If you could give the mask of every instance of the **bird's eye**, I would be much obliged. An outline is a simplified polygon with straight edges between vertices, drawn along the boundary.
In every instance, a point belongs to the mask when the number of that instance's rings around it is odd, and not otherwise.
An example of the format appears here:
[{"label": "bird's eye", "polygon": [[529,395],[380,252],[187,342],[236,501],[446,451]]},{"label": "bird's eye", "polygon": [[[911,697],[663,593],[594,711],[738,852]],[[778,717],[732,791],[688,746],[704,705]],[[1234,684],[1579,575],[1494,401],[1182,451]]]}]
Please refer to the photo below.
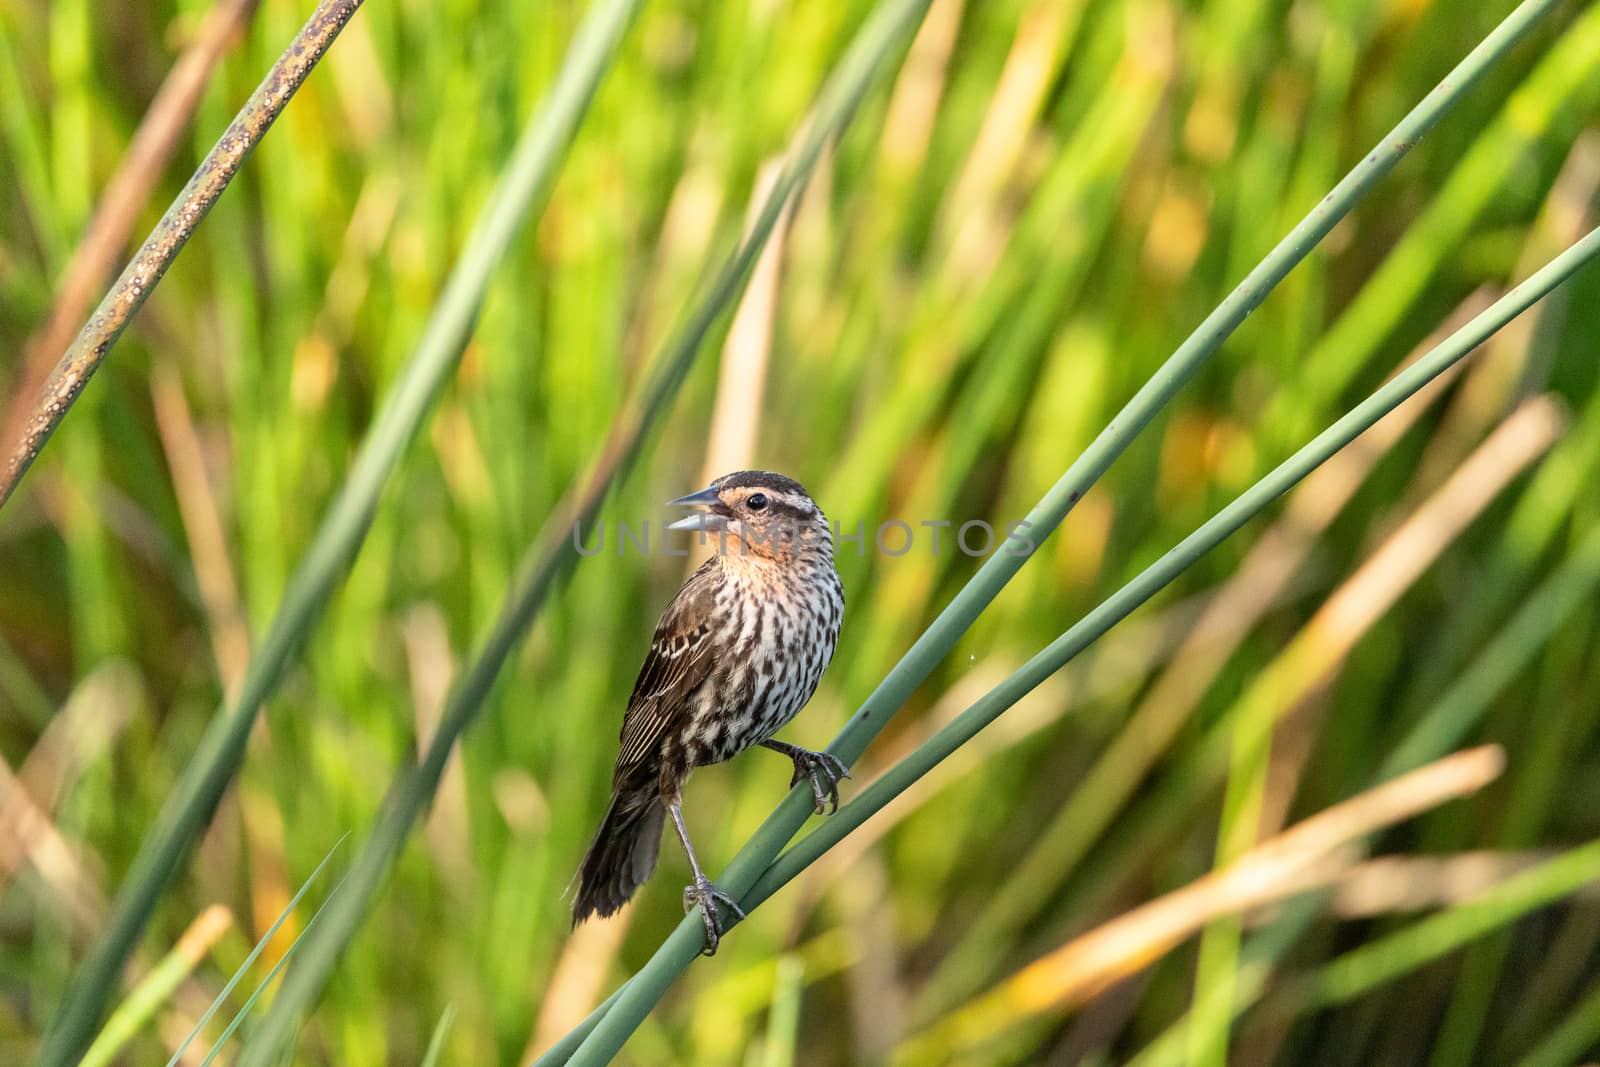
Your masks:
[{"label": "bird's eye", "polygon": [[767,507],[768,501],[767,497],[761,493],[756,493],[749,496],[745,502],[747,507],[752,511],[759,511],[763,510]]}]

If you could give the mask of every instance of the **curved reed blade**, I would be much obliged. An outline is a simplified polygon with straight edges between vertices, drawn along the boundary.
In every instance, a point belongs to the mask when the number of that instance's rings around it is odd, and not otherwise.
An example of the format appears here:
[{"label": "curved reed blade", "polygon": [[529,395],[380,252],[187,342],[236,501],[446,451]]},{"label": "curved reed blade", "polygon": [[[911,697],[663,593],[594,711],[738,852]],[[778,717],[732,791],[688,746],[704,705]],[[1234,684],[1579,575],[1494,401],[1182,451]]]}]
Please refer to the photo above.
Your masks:
[{"label": "curved reed blade", "polygon": [[101,363],[243,164],[359,7],[363,0],[322,0],[226,130],[112,287],[49,376],[22,427],[20,440],[9,443],[11,451],[0,480],[1,509]]},{"label": "curved reed blade", "polygon": [[441,1060],[454,1022],[455,1008],[447,1005],[434,1029],[427,1049],[421,1062],[421,1067],[437,1067]]},{"label": "curved reed blade", "polygon": [[165,1067],[177,1067],[188,1048],[226,1001],[228,997],[297,908],[345,840],[342,836],[306,879],[282,910],[277,918],[262,935],[173,1053]]},{"label": "curved reed blade", "polygon": [[480,216],[418,344],[376,416],[369,435],[286,590],[275,618],[250,662],[238,694],[219,711],[143,843],[119,893],[105,933],[76,976],[53,1021],[38,1061],[42,1067],[65,1067],[92,1036],[124,962],[160,898],[207,822],[244,756],[247,739],[261,705],[276,688],[305,637],[316,624],[333,589],[360,548],[388,477],[421,427],[437,395],[458,364],[494,270],[531,213],[543,204],[571,139],[642,0],[604,0],[594,6],[574,38],[564,64],[540,109],[528,121],[495,191]]},{"label": "curved reed blade", "polygon": [[279,973],[288,965],[306,939],[311,936],[327,910],[338,897],[345,881],[341,879],[312,915],[301,933],[274,964],[234,1015],[202,1060],[199,1067],[208,1067],[225,1048],[229,1040],[248,1017],[257,1000],[272,986]]}]

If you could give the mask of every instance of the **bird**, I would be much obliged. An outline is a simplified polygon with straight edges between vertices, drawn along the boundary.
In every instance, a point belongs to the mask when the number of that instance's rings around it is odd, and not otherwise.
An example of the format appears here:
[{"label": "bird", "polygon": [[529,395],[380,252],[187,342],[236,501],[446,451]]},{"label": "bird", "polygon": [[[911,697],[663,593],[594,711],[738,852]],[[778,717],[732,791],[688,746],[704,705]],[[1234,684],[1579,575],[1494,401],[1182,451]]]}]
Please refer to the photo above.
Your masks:
[{"label": "bird", "polygon": [[573,927],[594,915],[611,916],[625,904],[656,867],[665,818],[670,817],[688,859],[693,881],[682,893],[685,913],[699,907],[705,930],[704,954],[714,956],[723,931],[719,904],[739,920],[745,917],[737,902],[709,881],[695,853],[682,816],[682,788],[693,769],[727,760],[758,745],[789,757],[794,765],[790,786],[809,781],[815,812],[825,814],[838,809],[840,780],[849,776],[838,757],[773,739],[811,698],[836,649],[844,612],[843,587],[835,567],[833,534],[827,517],[799,482],[773,471],[743,470],[720,476],[707,488],[668,503],[702,509],[665,527],[715,538],[716,551],[686,581],[661,614],[624,714],[608,808],[579,868],[573,904]]}]

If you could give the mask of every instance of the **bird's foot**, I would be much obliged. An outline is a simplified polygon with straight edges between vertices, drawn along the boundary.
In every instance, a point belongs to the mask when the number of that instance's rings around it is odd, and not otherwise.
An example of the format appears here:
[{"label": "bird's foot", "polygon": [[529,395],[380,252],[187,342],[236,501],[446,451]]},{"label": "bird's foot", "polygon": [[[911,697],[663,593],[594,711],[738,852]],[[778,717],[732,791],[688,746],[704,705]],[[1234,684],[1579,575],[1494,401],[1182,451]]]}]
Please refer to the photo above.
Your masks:
[{"label": "bird's foot", "polygon": [[686,914],[692,911],[696,906],[700,908],[705,929],[706,945],[701,954],[707,956],[715,956],[723,930],[718,905],[725,907],[740,921],[746,917],[744,911],[732,897],[718,889],[709,879],[699,876],[692,885],[685,887],[683,894],[684,909]]},{"label": "bird's foot", "polygon": [[845,764],[837,757],[829,753],[796,748],[790,754],[794,762],[794,774],[791,780],[791,788],[802,781],[809,781],[814,796],[814,809],[817,814],[830,814],[839,808],[839,782],[850,777]]}]

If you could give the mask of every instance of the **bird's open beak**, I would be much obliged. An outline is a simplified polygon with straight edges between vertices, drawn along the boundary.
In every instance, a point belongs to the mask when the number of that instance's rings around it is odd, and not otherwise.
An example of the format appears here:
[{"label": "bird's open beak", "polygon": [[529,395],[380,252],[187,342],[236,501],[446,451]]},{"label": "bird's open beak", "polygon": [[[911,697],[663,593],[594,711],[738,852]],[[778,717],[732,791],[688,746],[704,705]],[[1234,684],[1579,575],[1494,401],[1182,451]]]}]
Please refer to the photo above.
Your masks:
[{"label": "bird's open beak", "polygon": [[693,514],[665,526],[667,530],[694,531],[716,531],[725,529],[730,513],[714,489],[709,488],[669,501],[668,506],[706,507],[712,510]]},{"label": "bird's open beak", "polygon": [[668,506],[713,507],[721,504],[720,498],[714,489],[708,487],[700,491],[668,501]]}]

